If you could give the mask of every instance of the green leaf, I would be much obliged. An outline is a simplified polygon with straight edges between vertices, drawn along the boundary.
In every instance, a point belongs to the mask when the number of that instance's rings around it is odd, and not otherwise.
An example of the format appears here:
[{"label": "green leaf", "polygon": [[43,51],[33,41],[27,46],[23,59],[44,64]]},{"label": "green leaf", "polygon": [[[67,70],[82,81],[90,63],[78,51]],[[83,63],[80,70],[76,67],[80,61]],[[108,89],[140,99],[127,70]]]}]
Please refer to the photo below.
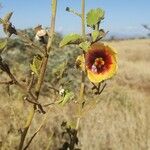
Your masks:
[{"label": "green leaf", "polygon": [[93,31],[92,33],[92,37],[93,41],[97,41],[96,40],[99,36],[99,31]]},{"label": "green leaf", "polygon": [[13,13],[14,12],[10,12],[8,13],[4,16],[3,20],[5,23],[9,22],[10,19]]},{"label": "green leaf", "polygon": [[96,31],[96,30],[92,32],[92,41],[94,42],[98,40],[99,40],[104,37],[106,33],[102,30]]},{"label": "green leaf", "polygon": [[78,44],[82,42],[83,40],[82,36],[77,34],[72,33],[70,34],[65,36],[61,42],[60,41],[59,47],[62,47],[66,45],[73,44]]},{"label": "green leaf", "polygon": [[71,91],[66,90],[64,96],[60,98],[62,99],[59,100],[59,104],[62,106],[63,106],[68,102],[74,98],[74,93]]},{"label": "green leaf", "polygon": [[67,61],[60,63],[55,67],[54,68],[52,71],[52,73],[55,77],[59,78],[59,79],[63,77],[64,72],[65,72],[67,64]]},{"label": "green leaf", "polygon": [[86,21],[87,21],[87,25],[93,28],[93,26],[94,26],[100,22],[100,21],[104,19],[104,14],[105,14],[104,10],[103,10],[99,8],[95,9],[91,9],[87,14]]},{"label": "green leaf", "polygon": [[7,39],[2,40],[1,38],[0,43],[0,52],[1,54],[7,45]]},{"label": "green leaf", "polygon": [[42,64],[42,57],[39,55],[35,55],[37,56],[34,56],[32,63],[31,65],[30,63],[30,67],[33,72],[38,76],[39,76],[39,72]]},{"label": "green leaf", "polygon": [[89,48],[91,44],[90,42],[86,41],[79,44],[79,46],[80,48],[87,52],[87,51]]}]

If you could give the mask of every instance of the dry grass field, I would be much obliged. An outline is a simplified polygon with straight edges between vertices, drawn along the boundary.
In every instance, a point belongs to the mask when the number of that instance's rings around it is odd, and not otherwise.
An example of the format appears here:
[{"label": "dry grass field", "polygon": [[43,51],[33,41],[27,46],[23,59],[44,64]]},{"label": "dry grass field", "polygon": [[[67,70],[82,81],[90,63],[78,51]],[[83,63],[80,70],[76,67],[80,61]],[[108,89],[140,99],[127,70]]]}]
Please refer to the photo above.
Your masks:
[{"label": "dry grass field", "polygon": [[[86,100],[97,101],[97,104],[92,106],[91,110],[84,114],[81,120],[79,131],[79,147],[83,150],[150,150],[150,74],[150,39],[134,39],[136,40],[113,41],[107,42],[118,51],[118,74],[111,80],[107,81],[107,86],[102,94],[95,97],[89,89],[86,93]],[[30,107],[30,105],[22,100],[22,95],[17,88],[11,87],[10,96],[8,95],[4,86],[0,85],[0,150],[16,150],[19,142],[20,134],[19,129],[23,127],[26,119],[27,113]],[[62,142],[60,125],[63,120],[71,121],[75,120],[75,111],[74,104],[70,103],[63,108],[58,106],[51,106],[46,109],[48,116],[44,125],[29,147],[30,150],[45,150],[49,142],[51,142],[50,150],[57,150],[61,143]],[[32,125],[29,131],[28,138],[34,133],[42,121],[43,115],[37,113],[32,123]],[[55,97],[49,93],[45,95],[44,94],[39,98],[42,102],[46,101],[46,102]],[[1,79],[5,78],[3,73],[0,78]],[[90,87],[90,86],[87,81],[87,86]],[[51,137],[54,132],[53,139]]]}]

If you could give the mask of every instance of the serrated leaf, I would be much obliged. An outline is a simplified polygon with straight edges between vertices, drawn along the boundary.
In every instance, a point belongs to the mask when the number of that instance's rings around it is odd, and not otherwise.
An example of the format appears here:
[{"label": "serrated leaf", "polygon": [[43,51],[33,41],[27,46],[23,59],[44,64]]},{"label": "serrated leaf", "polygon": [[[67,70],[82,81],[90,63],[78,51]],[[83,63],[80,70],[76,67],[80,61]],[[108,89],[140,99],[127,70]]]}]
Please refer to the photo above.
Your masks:
[{"label": "serrated leaf", "polygon": [[78,34],[71,33],[71,34],[65,36],[61,42],[60,41],[59,47],[62,47],[66,45],[73,44],[78,44],[82,42],[83,40],[82,36]]},{"label": "serrated leaf", "polygon": [[81,43],[80,42],[79,47],[85,51],[87,51],[89,48],[91,44],[90,42],[86,41]]},{"label": "serrated leaf", "polygon": [[99,31],[93,31],[92,34],[92,40],[93,42],[96,41],[96,40],[99,36]]},{"label": "serrated leaf", "polygon": [[93,42],[98,41],[104,37],[104,35],[105,37],[108,32],[104,32],[104,30],[102,29],[98,31],[93,31],[92,34],[92,40]]},{"label": "serrated leaf", "polygon": [[4,16],[3,20],[5,23],[9,22],[10,19],[13,13],[14,12],[10,12],[8,13]]},{"label": "serrated leaf", "polygon": [[101,39],[102,38],[107,34],[103,31],[105,30],[100,29],[102,30],[97,31],[93,31],[92,34],[92,41],[94,42]]},{"label": "serrated leaf", "polygon": [[94,26],[102,20],[104,19],[104,14],[105,14],[104,10],[103,10],[99,8],[95,9],[91,9],[87,14],[86,21],[87,21],[87,25],[91,27],[93,27]]},{"label": "serrated leaf", "polygon": [[68,102],[74,98],[74,93],[70,91],[65,91],[65,94],[62,98],[61,96],[61,100],[59,102],[60,105],[63,106]]},{"label": "serrated leaf", "polygon": [[5,40],[0,40],[0,53],[2,53],[2,52],[5,48],[7,45],[7,39],[3,39]]},{"label": "serrated leaf", "polygon": [[39,55],[35,55],[37,56],[34,56],[32,63],[31,65],[30,63],[30,67],[33,72],[38,76],[39,76],[39,72],[42,64],[42,57]]}]

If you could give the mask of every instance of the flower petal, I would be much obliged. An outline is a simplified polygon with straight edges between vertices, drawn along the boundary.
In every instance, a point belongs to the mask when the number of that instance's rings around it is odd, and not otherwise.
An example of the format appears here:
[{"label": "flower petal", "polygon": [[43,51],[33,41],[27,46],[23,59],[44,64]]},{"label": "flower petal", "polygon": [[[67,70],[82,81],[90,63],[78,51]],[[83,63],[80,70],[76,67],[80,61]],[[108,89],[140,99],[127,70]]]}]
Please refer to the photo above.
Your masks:
[{"label": "flower petal", "polygon": [[79,55],[76,60],[76,67],[82,70],[82,71],[86,70],[84,69],[85,67],[85,60],[84,55]]}]

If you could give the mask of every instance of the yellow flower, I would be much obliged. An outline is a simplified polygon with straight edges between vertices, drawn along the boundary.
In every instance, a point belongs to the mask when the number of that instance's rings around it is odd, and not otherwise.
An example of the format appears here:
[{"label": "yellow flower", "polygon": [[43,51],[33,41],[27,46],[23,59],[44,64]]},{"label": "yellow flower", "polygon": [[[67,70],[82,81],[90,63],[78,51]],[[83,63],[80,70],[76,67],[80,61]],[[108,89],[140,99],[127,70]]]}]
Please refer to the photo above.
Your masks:
[{"label": "yellow flower", "polygon": [[85,67],[85,62],[84,55],[79,55],[76,60],[76,68],[80,68],[83,72],[85,69],[84,70]]},{"label": "yellow flower", "polygon": [[80,61],[85,63],[85,68],[87,72],[87,75],[90,81],[94,83],[98,83],[104,80],[106,80],[110,78],[116,73],[117,69],[117,63],[116,52],[109,46],[102,43],[95,43],[91,45],[89,49],[85,55],[85,57],[82,56],[82,60],[80,55]]}]

